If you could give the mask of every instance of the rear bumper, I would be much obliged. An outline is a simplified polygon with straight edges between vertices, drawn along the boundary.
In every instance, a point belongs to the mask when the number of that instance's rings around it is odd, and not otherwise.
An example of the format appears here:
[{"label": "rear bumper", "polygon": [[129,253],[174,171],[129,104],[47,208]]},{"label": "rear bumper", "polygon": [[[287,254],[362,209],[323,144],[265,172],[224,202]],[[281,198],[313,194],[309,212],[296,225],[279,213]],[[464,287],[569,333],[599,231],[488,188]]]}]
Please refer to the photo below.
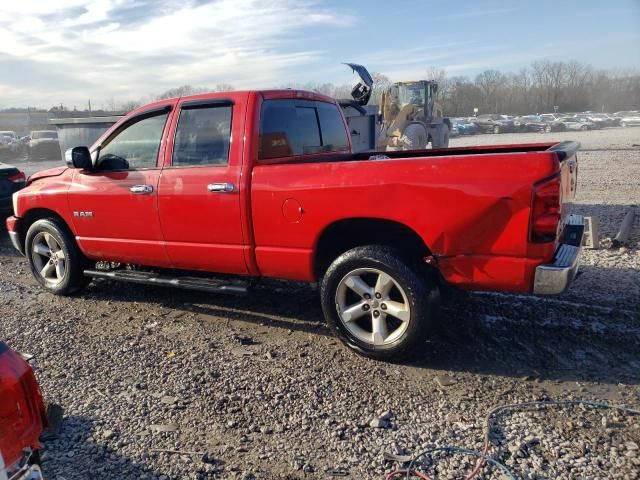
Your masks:
[{"label": "rear bumper", "polygon": [[538,266],[535,271],[533,293],[539,295],[556,295],[562,293],[567,289],[574,279],[578,272],[579,266],[579,258],[581,251],[582,239],[584,231],[584,217],[577,215],[571,215],[565,227],[562,243],[558,246],[552,263]]}]

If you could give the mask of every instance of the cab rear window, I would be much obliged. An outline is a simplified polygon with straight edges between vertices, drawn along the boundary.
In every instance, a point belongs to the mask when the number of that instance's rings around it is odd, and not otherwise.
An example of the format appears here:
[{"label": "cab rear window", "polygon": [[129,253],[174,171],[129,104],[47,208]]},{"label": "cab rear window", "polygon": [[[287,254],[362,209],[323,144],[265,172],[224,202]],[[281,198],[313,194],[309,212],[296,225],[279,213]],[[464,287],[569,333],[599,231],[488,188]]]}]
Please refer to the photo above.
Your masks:
[{"label": "cab rear window", "polygon": [[338,152],[347,150],[349,146],[346,130],[337,105],[328,103],[308,100],[275,99],[263,101],[260,120],[260,144],[259,159],[268,159],[315,154],[329,152]]}]

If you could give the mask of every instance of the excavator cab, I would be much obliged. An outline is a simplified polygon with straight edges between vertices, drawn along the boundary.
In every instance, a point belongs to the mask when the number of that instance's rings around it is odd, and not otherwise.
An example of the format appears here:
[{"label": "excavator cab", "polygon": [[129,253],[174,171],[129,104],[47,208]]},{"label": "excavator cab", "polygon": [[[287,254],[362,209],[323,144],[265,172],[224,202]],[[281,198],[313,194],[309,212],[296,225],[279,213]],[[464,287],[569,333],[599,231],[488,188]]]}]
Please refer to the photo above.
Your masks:
[{"label": "excavator cab", "polygon": [[437,82],[424,81],[406,82],[400,82],[396,83],[385,92],[383,94],[381,109],[381,113],[390,126],[398,113],[404,109],[411,110],[411,120],[423,122],[429,122],[433,116],[433,111],[434,101],[437,90]]},{"label": "excavator cab", "polygon": [[442,119],[442,110],[435,101],[438,86],[436,82],[427,80],[407,82],[399,82],[395,83],[383,93],[380,108],[382,126],[379,137],[379,146],[389,150],[406,149],[424,149],[429,142],[435,148],[444,148],[448,146],[448,135],[450,127],[447,119]]}]

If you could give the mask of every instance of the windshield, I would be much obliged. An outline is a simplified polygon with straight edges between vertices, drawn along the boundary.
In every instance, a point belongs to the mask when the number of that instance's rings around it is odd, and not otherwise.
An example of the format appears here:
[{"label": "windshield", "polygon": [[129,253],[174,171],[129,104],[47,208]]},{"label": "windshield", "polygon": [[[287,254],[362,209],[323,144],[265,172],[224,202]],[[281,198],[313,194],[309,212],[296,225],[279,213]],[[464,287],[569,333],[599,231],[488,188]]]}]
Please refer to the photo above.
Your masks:
[{"label": "windshield", "polygon": [[32,137],[32,139],[57,139],[58,137],[57,132],[53,131],[42,131],[38,132],[33,132]]},{"label": "windshield", "polygon": [[401,85],[399,88],[399,94],[400,106],[401,108],[408,104],[423,106],[425,105],[425,89],[423,85],[419,84],[413,85]]}]

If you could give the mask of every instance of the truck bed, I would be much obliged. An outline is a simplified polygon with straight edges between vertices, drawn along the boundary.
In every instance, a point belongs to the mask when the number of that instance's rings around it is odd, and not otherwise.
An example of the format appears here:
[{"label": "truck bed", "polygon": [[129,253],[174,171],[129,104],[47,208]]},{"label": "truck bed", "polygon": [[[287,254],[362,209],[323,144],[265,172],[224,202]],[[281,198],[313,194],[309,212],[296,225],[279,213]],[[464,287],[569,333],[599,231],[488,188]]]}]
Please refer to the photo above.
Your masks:
[{"label": "truck bed", "polygon": [[[252,179],[251,208],[254,221],[255,251],[257,266],[263,275],[313,280],[315,275],[313,253],[319,237],[326,228],[344,219],[392,219],[410,228],[419,235],[439,263],[440,270],[449,283],[474,289],[531,291],[534,267],[553,258],[557,242],[531,243],[529,236],[532,191],[536,183],[564,171],[563,160],[573,156],[579,145],[573,142],[410,151],[378,152],[390,158],[369,160],[373,153],[321,157],[301,162],[255,165]],[[282,209],[292,203],[299,206],[302,217],[293,223],[283,216]],[[567,191],[566,200],[570,200],[569,175],[562,174]],[[290,265],[298,265],[296,271],[292,271]]]}]

